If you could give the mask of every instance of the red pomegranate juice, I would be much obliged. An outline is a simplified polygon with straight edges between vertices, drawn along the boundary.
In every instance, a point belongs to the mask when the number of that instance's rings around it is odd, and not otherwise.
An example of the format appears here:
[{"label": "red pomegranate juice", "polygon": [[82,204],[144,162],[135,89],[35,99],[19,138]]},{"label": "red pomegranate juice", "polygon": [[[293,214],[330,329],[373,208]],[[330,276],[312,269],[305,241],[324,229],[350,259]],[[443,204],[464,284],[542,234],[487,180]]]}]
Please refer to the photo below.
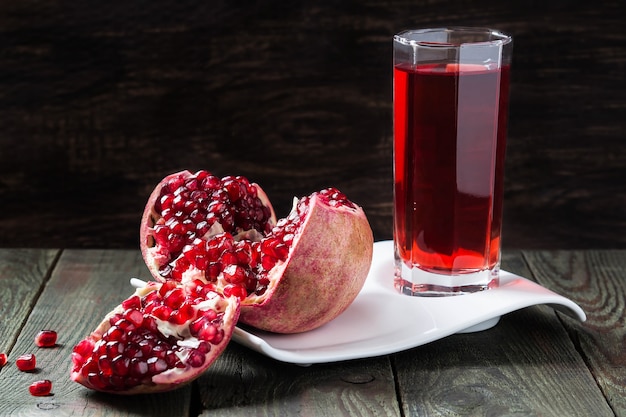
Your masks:
[{"label": "red pomegranate juice", "polygon": [[503,176],[508,106],[510,68],[490,69],[478,65],[440,64],[424,64],[410,69],[399,66],[394,67],[394,118],[395,197],[394,229],[397,257],[407,267],[447,275],[458,275],[497,268],[499,261],[503,187]]}]

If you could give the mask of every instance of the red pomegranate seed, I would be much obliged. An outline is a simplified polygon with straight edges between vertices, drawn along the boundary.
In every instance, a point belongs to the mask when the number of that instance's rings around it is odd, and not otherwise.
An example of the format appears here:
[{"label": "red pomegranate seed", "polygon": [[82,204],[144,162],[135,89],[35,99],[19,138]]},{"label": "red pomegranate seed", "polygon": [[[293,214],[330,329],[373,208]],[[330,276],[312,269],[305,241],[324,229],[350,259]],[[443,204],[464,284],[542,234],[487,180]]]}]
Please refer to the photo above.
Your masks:
[{"label": "red pomegranate seed", "polygon": [[57,332],[53,330],[42,330],[35,336],[35,344],[39,347],[55,347],[57,340]]},{"label": "red pomegranate seed", "polygon": [[229,297],[233,296],[241,298],[239,299],[244,301],[247,296],[247,291],[245,287],[239,284],[227,284],[224,288],[223,290],[224,296]]},{"label": "red pomegranate seed", "polygon": [[182,324],[192,319],[196,313],[193,306],[190,302],[186,301],[180,304],[178,309],[173,311],[170,317],[169,321],[178,324]]},{"label": "red pomegranate seed", "polygon": [[171,290],[175,288],[176,288],[177,284],[175,282],[167,281],[162,284],[158,291],[158,295],[161,297],[165,297],[166,294]]},{"label": "red pomegranate seed", "polygon": [[222,268],[222,264],[219,262],[212,262],[214,263],[210,263],[205,271],[205,276],[206,280],[210,282],[214,282],[217,281],[217,278]]},{"label": "red pomegranate seed", "polygon": [[171,315],[173,310],[165,305],[158,305],[152,310],[151,314],[156,317],[160,319],[160,320],[167,321]]},{"label": "red pomegranate seed", "polygon": [[89,340],[85,339],[78,343],[74,348],[72,354],[72,360],[75,365],[84,362],[85,358],[89,357],[93,349],[93,343]]},{"label": "red pomegranate seed", "polygon": [[147,362],[138,358],[134,358],[130,360],[130,365],[129,372],[130,376],[136,378],[141,379],[147,374],[149,370]]},{"label": "red pomegranate seed", "polygon": [[6,353],[0,353],[0,368],[1,368],[7,363],[8,359]]},{"label": "red pomegranate seed", "polygon": [[212,341],[218,333],[220,330],[217,326],[211,323],[204,323],[198,333],[198,337],[202,340],[208,341]]},{"label": "red pomegranate seed", "polygon": [[235,266],[237,263],[237,257],[233,252],[229,251],[222,253],[221,258],[221,263],[226,266]]},{"label": "red pomegranate seed", "polygon": [[230,264],[224,268],[223,272],[225,280],[230,283],[235,284],[240,284],[244,282],[246,278],[246,273],[243,267],[239,265],[235,264]]},{"label": "red pomegranate seed", "polygon": [[156,374],[160,373],[166,370],[168,365],[166,361],[162,358],[156,357],[150,357],[147,361],[149,373],[153,375]]},{"label": "red pomegranate seed", "polygon": [[177,309],[181,305],[185,298],[184,292],[182,288],[174,288],[166,293],[163,299],[164,304],[173,309]]},{"label": "red pomegranate seed", "polygon": [[122,302],[122,306],[125,310],[132,309],[137,309],[141,308],[141,300],[139,296],[135,295],[127,299]]},{"label": "red pomegranate seed", "polygon": [[124,318],[125,318],[132,323],[135,327],[139,327],[143,323],[143,319],[144,319],[143,315],[139,310],[135,309],[129,309],[124,312]]},{"label": "red pomegranate seed", "polygon": [[36,396],[45,396],[50,395],[52,388],[52,382],[49,380],[41,380],[32,383],[29,387],[29,391],[31,395]]},{"label": "red pomegranate seed", "polygon": [[193,367],[199,367],[203,365],[206,359],[204,354],[196,350],[191,350],[188,358],[187,361],[188,364]]},{"label": "red pomegranate seed", "polygon": [[261,264],[263,268],[267,271],[271,269],[275,266],[275,265],[277,261],[278,260],[270,255],[266,255],[264,254],[261,258]]},{"label": "red pomegranate seed", "polygon": [[25,372],[34,370],[36,366],[36,359],[34,354],[24,354],[20,356],[19,356],[16,361],[16,365],[20,371],[24,371]]},{"label": "red pomegranate seed", "polygon": [[129,371],[130,359],[121,355],[117,355],[119,356],[114,357],[111,363],[111,369],[114,374],[120,376],[126,376]]}]

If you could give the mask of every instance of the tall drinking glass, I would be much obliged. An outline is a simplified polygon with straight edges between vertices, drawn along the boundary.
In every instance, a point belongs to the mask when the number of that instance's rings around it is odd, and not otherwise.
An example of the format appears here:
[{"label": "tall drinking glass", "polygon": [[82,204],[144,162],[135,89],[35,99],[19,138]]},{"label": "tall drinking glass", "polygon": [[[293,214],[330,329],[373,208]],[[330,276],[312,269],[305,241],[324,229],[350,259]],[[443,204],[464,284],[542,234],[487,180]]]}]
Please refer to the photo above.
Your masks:
[{"label": "tall drinking glass", "polygon": [[432,296],[470,293],[498,286],[499,277],[504,161],[508,111],[510,67],[512,52],[512,38],[494,29],[453,27],[404,31],[394,36],[394,223],[395,285],[403,294]]}]

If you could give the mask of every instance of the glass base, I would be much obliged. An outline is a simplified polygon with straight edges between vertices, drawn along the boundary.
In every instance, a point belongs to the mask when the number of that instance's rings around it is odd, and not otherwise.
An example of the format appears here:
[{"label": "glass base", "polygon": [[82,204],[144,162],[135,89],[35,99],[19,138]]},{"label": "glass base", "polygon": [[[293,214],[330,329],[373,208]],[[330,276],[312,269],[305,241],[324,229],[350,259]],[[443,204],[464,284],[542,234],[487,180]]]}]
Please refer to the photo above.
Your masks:
[{"label": "glass base", "polygon": [[445,274],[430,272],[416,267],[410,268],[402,262],[396,262],[394,285],[399,292],[406,295],[415,296],[437,297],[442,296],[460,295],[473,293],[497,287],[499,283],[499,265],[490,270],[485,270],[469,272],[458,274]]}]

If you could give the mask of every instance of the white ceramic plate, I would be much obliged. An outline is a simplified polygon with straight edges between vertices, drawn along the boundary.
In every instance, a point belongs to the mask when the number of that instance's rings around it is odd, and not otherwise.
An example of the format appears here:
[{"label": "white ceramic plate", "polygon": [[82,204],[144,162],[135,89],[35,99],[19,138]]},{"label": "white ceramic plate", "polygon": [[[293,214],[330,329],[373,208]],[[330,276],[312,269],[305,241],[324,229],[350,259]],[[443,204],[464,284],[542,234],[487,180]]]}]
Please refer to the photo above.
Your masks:
[{"label": "white ceramic plate", "polygon": [[393,287],[393,241],[381,241],[374,244],[373,262],[364,287],[350,307],[336,319],[319,328],[305,333],[290,335],[280,335],[237,326],[233,335],[233,340],[251,349],[278,360],[302,365],[306,365],[370,357],[393,353],[422,345],[445,337],[455,333],[485,330],[496,325],[502,315],[531,305],[546,304],[581,321],[587,320],[584,311],[574,302],[531,281],[505,271],[501,272],[500,287],[468,295],[445,297],[415,297],[399,294]]},{"label": "white ceramic plate", "polygon": [[[397,352],[429,343],[453,334],[486,330],[496,325],[502,315],[533,305],[546,304],[581,321],[587,320],[584,311],[572,301],[529,280],[505,271],[501,271],[500,287],[472,294],[447,297],[412,297],[398,293],[393,286],[393,241],[381,241],[375,243],[371,268],[364,287],[349,308],[334,320],[319,328],[305,333],[286,335],[275,334],[248,328],[236,327],[231,340],[277,360],[306,366],[316,363],[323,363],[378,356]],[[143,281],[131,278],[131,284],[136,287],[146,285]]]}]

